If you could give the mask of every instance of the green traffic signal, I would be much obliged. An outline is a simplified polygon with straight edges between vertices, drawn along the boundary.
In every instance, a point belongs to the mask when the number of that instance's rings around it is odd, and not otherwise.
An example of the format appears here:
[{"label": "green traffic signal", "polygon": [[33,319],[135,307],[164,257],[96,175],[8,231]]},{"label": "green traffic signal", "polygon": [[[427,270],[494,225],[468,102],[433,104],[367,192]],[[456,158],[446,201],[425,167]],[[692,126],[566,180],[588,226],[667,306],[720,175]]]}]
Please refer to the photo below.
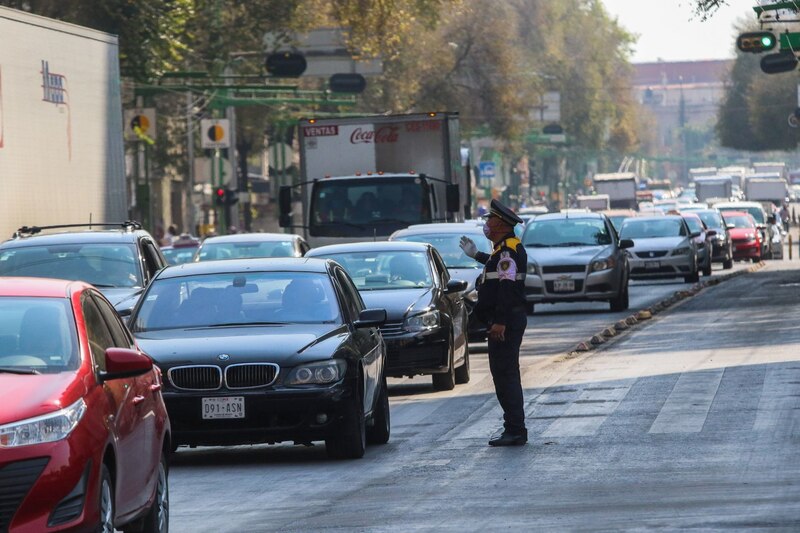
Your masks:
[{"label": "green traffic signal", "polygon": [[737,39],[737,47],[740,51],[750,53],[759,53],[771,50],[775,48],[777,44],[777,40],[774,34],[770,32],[748,32],[740,35]]}]

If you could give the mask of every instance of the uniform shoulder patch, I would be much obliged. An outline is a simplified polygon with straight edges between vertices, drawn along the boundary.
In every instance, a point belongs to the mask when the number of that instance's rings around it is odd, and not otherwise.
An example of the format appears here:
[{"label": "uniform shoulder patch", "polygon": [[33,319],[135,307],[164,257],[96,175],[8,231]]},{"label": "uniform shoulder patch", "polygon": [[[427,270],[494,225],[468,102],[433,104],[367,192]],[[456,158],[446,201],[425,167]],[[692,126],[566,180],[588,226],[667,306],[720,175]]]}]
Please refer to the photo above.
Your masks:
[{"label": "uniform shoulder patch", "polygon": [[508,280],[513,281],[516,279],[517,269],[516,261],[510,257],[510,252],[502,252],[499,260],[497,266],[498,280]]}]

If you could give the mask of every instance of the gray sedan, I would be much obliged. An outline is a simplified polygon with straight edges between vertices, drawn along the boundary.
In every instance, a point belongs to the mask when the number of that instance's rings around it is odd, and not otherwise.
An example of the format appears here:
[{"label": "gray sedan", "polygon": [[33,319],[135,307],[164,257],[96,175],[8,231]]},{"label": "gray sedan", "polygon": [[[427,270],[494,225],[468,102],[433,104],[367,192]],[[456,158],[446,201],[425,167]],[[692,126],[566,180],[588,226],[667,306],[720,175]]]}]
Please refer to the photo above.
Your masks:
[{"label": "gray sedan", "polygon": [[528,257],[528,265],[525,283],[526,299],[531,313],[536,303],[547,303],[589,301],[608,301],[612,311],[622,311],[629,307],[628,289],[629,265],[625,249],[634,246],[631,240],[620,240],[609,219],[604,214],[587,212],[562,212],[540,215],[528,223],[522,238]]},{"label": "gray sedan", "polygon": [[677,215],[655,217],[639,217],[628,219],[623,223],[619,236],[624,239],[633,239],[636,245],[628,250],[630,258],[631,278],[638,279],[684,277],[684,282],[697,282],[699,278],[699,267],[697,246],[694,239],[701,233],[691,231],[684,219]]}]

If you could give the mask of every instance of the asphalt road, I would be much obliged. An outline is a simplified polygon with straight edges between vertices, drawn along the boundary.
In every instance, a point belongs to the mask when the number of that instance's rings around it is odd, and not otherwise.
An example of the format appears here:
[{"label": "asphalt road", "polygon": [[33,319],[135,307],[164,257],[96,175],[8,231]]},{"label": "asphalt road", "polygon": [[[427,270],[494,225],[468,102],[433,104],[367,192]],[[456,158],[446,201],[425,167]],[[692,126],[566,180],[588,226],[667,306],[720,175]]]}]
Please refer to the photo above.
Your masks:
[{"label": "asphalt road", "polygon": [[521,354],[530,443],[523,448],[495,449],[485,443],[501,423],[484,348],[472,345],[472,381],[449,392],[433,392],[429,378],[391,380],[392,438],[388,445],[370,447],[362,460],[339,462],[327,460],[323,446],[266,446],[184,449],[174,455],[171,472],[171,529],[178,532],[307,531],[466,531],[680,528],[800,529],[800,453],[797,446],[800,427],[800,332],[797,317],[800,260],[777,262],[706,289],[589,353],[567,354],[577,343],[637,310],[688,286],[676,282],[634,283],[631,288],[631,312],[609,313],[605,304],[540,305],[529,323]]}]

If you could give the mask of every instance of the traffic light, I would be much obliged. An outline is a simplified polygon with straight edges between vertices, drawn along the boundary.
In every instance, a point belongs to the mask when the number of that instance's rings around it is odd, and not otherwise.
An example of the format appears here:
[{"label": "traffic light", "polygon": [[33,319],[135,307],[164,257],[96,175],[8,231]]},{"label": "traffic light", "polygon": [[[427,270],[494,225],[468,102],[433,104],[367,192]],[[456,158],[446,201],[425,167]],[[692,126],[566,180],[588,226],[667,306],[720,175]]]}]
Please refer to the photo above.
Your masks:
[{"label": "traffic light", "polygon": [[230,206],[236,204],[239,200],[238,195],[238,191],[230,189],[224,189],[224,205]]},{"label": "traffic light", "polygon": [[365,90],[367,82],[363,75],[356,73],[338,73],[332,75],[329,79],[329,89],[335,93],[347,93],[356,94],[361,93]]},{"label": "traffic light", "polygon": [[761,60],[760,64],[762,71],[768,74],[773,74],[792,71],[796,69],[798,65],[798,60],[793,52],[782,52],[778,53],[765,55]]},{"label": "traffic light", "polygon": [[266,59],[266,70],[271,76],[280,77],[300,77],[306,69],[307,65],[306,59],[302,54],[290,52],[279,52],[268,55]]},{"label": "traffic light", "polygon": [[778,43],[776,36],[770,32],[748,32],[740,35],[737,39],[737,47],[741,52],[758,53],[774,49]]},{"label": "traffic light", "polygon": [[226,197],[226,189],[222,187],[217,187],[214,191],[214,202],[216,206],[224,206]]}]

